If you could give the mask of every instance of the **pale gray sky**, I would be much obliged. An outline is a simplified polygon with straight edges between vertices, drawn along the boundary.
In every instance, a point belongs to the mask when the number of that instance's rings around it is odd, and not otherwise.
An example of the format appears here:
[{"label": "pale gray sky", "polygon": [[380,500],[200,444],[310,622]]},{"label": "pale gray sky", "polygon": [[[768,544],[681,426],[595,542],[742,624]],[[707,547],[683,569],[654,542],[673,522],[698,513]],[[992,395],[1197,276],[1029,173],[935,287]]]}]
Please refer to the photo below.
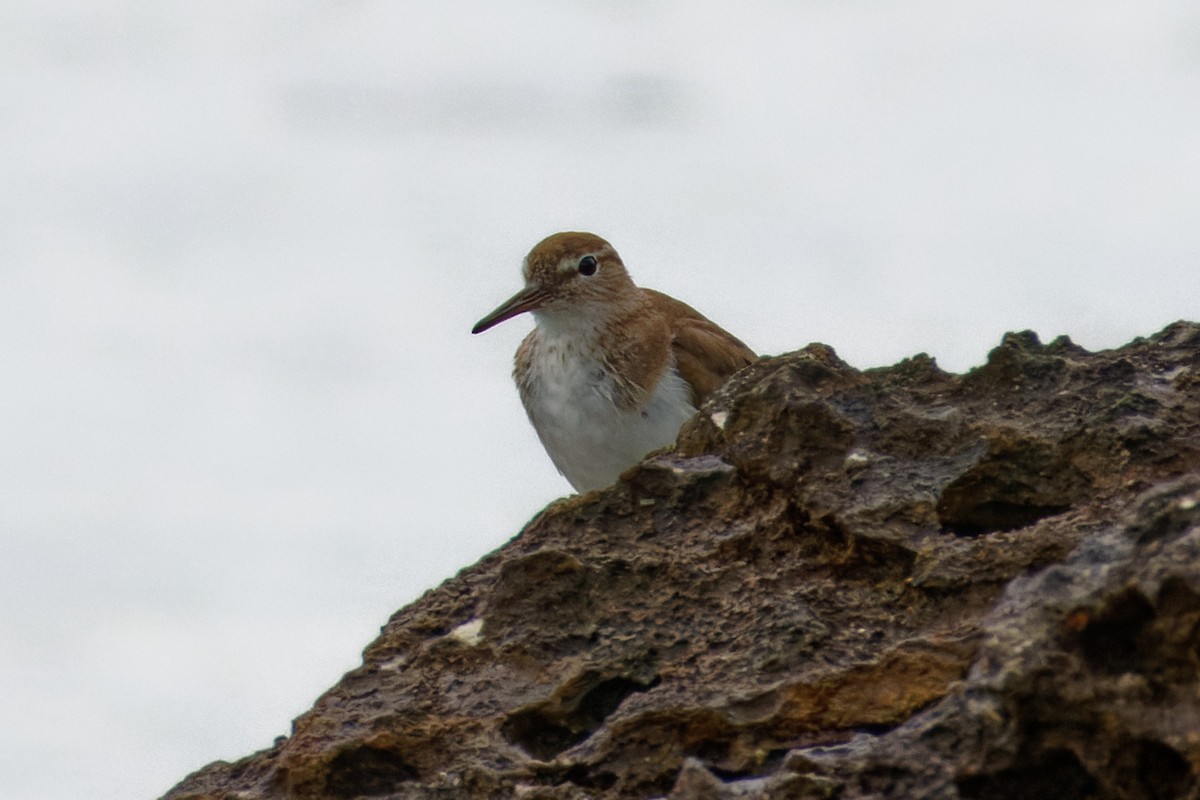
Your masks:
[{"label": "pale gray sky", "polygon": [[540,449],[509,380],[511,354],[531,322],[521,318],[474,338],[470,324],[519,287],[519,259],[540,237],[559,229],[590,229],[612,240],[639,282],[684,298],[763,353],[824,341],[857,367],[883,365],[924,350],[955,371],[977,365],[1007,329],[1069,334],[1087,348],[1112,347],[1200,311],[1200,8],[1191,0],[969,4],[953,2],[463,2],[12,2],[0,6],[0,629],[0,678],[10,702],[0,721],[0,786],[20,799],[154,797],[201,764],[263,748],[348,668],[392,611],[505,541],[538,509],[569,490]]}]

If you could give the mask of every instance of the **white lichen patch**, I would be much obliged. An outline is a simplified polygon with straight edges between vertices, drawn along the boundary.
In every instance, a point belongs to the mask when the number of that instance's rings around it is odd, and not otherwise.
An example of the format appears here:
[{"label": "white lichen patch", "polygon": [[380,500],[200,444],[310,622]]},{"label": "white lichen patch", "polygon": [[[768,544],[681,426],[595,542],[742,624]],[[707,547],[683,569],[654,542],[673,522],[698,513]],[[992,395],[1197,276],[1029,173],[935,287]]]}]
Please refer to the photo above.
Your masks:
[{"label": "white lichen patch", "polygon": [[710,418],[712,423],[719,429],[723,431],[728,418],[728,412],[723,410],[719,411],[716,411],[711,414]]},{"label": "white lichen patch", "polygon": [[409,657],[401,655],[379,664],[378,669],[382,671],[389,671],[398,672],[403,670],[407,665]]},{"label": "white lichen patch", "polygon": [[870,458],[866,453],[856,450],[847,455],[844,461],[843,468],[847,471],[851,472],[861,470],[870,464]]},{"label": "white lichen patch", "polygon": [[475,646],[483,641],[482,630],[483,622],[482,618],[475,618],[458,626],[447,634],[447,638],[451,638],[461,642],[469,646]]}]

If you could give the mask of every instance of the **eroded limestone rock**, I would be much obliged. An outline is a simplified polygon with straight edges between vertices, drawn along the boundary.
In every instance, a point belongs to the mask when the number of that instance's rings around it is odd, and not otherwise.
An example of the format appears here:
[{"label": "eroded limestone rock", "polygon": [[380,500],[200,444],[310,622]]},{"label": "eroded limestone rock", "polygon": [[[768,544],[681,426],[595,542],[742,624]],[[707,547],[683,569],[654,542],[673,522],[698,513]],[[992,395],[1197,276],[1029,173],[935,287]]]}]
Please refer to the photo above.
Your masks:
[{"label": "eroded limestone rock", "polygon": [[166,796],[173,800],[349,798],[960,798],[967,799],[1200,798],[1200,329],[1182,322],[1118,350],[1091,354],[1062,338],[1043,346],[1032,333],[1009,334],[982,367],[960,377],[942,372],[924,355],[885,369],[856,372],[821,344],[758,362],[737,375],[682,431],[677,448],[628,471],[614,488],[557,502],[541,512],[515,540],[395,614],[357,668],[325,694],[274,747],[233,764],[217,762],[190,776]]}]

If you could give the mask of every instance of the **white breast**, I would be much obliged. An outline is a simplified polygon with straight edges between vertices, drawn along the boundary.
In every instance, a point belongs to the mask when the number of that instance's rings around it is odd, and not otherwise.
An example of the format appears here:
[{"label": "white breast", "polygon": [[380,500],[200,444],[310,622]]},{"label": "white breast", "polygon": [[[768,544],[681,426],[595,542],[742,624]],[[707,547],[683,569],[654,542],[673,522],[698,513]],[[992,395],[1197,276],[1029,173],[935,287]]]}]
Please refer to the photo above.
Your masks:
[{"label": "white breast", "polygon": [[533,426],[556,467],[579,492],[611,486],[622,471],[638,462],[647,452],[673,444],[682,425],[694,412],[690,388],[671,365],[644,405],[631,411],[621,408],[614,399],[618,386],[602,363],[587,355],[570,338],[542,337],[530,362],[530,380],[520,382],[522,399]]}]

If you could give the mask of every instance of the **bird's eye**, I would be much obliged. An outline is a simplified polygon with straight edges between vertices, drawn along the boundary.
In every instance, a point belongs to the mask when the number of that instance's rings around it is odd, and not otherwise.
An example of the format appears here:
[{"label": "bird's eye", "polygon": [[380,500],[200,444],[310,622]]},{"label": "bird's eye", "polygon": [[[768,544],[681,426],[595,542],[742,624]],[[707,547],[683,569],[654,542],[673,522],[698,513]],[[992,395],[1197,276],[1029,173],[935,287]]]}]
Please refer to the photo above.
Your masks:
[{"label": "bird's eye", "polygon": [[578,266],[579,273],[585,276],[590,276],[595,274],[598,265],[595,257],[591,255],[587,255],[580,259]]}]

